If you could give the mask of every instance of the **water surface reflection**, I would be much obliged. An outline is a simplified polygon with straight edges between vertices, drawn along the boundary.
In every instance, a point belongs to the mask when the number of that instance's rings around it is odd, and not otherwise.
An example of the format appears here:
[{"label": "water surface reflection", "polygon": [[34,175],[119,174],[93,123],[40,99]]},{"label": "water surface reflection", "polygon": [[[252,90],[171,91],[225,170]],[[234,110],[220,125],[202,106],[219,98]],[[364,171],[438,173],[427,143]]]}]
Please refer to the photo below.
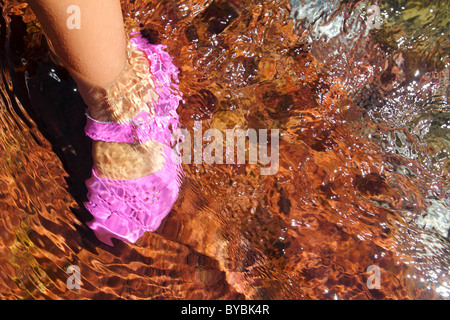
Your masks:
[{"label": "water surface reflection", "polygon": [[[280,144],[280,167],[277,175],[261,176],[259,165],[184,165],[187,175],[180,198],[158,232],[146,234],[135,246],[117,241],[114,249],[100,243],[83,223],[91,217],[82,207],[86,192],[83,181],[91,174],[90,142],[84,135],[84,106],[67,71],[51,62],[38,24],[23,1],[4,1],[1,25],[1,53],[0,206],[0,296],[9,299],[245,299],[404,299],[413,298],[444,299],[449,297],[448,124],[448,22],[438,9],[433,16],[422,12],[441,6],[438,0],[426,5],[416,1],[390,1],[379,5],[385,20],[380,30],[366,31],[365,10],[369,2],[309,1],[139,1],[123,4],[125,14],[141,23],[143,34],[153,42],[166,43],[182,73],[180,87],[186,101],[179,109],[182,124],[191,131],[195,121],[201,120],[205,129],[279,129],[282,134]],[[66,283],[68,265],[79,265],[82,276],[81,290],[68,290]],[[367,268],[373,264],[381,269],[381,289],[371,291],[367,286]]]}]

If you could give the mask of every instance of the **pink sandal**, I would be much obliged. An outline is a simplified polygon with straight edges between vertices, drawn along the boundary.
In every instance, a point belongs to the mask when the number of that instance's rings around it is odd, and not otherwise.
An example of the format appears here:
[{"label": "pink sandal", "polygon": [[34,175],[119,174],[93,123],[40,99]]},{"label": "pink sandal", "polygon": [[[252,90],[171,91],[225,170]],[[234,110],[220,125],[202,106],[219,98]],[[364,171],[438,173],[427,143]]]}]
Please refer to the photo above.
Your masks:
[{"label": "pink sandal", "polygon": [[86,181],[88,192],[88,201],[85,206],[95,218],[87,224],[95,233],[99,240],[113,247],[112,238],[134,243],[147,231],[154,231],[160,226],[161,222],[168,214],[177,199],[183,173],[176,154],[171,147],[174,141],[171,133],[178,129],[179,122],[176,110],[181,99],[176,82],[179,71],[172,63],[172,59],[165,50],[165,46],[151,44],[138,33],[133,33],[134,38],[130,39],[135,50],[144,51],[150,63],[150,68],[159,98],[158,103],[154,103],[154,115],[150,116],[145,112],[138,115],[134,120],[127,123],[101,122],[93,119],[87,114],[86,133],[91,139],[119,143],[140,144],[150,141],[156,141],[165,146],[164,155],[165,163],[162,169],[151,175],[136,179],[113,179],[99,177],[98,173],[94,167],[91,178]]}]

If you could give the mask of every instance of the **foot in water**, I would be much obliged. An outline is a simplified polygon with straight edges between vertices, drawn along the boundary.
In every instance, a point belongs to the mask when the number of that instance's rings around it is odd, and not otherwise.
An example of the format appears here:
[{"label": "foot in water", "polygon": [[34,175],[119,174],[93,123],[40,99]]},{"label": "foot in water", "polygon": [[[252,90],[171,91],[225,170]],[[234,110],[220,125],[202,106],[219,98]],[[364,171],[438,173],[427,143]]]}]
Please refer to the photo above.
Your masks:
[{"label": "foot in water", "polygon": [[155,231],[170,211],[177,198],[181,182],[182,171],[172,153],[173,133],[178,129],[178,118],[176,110],[181,99],[176,85],[178,70],[172,63],[172,59],[164,50],[164,46],[150,44],[138,34],[133,34],[129,41],[127,52],[127,65],[116,80],[106,87],[91,86],[85,79],[86,86],[80,90],[88,106],[87,116],[86,133],[93,141],[93,155],[94,165],[91,178],[86,181],[88,189],[88,201],[84,204],[94,217],[88,224],[102,242],[112,246],[112,237],[133,243],[147,231]]}]

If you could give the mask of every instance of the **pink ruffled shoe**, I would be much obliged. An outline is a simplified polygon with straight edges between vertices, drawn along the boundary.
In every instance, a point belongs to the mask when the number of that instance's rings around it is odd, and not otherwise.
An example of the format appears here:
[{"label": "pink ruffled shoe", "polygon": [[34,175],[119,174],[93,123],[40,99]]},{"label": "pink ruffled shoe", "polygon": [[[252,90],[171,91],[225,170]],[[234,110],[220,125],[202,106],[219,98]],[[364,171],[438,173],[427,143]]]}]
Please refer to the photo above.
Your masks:
[{"label": "pink ruffled shoe", "polygon": [[134,243],[147,231],[155,231],[169,212],[177,199],[183,174],[178,156],[172,149],[174,141],[173,134],[178,128],[179,123],[176,111],[181,99],[176,83],[179,70],[172,63],[172,59],[165,50],[165,46],[151,44],[138,33],[133,33],[134,37],[130,39],[133,50],[141,50],[149,60],[151,80],[158,95],[158,100],[151,105],[147,105],[148,111],[137,114],[134,120],[122,123],[97,121],[87,115],[86,133],[91,139],[109,142],[133,144],[138,145],[150,141],[159,143],[163,146],[164,162],[163,168],[151,175],[136,179],[114,179],[101,177],[94,166],[92,173],[92,177],[86,181],[88,192],[88,201],[85,206],[95,218],[87,224],[95,233],[99,240],[113,247],[112,238],[116,238],[128,242]]}]

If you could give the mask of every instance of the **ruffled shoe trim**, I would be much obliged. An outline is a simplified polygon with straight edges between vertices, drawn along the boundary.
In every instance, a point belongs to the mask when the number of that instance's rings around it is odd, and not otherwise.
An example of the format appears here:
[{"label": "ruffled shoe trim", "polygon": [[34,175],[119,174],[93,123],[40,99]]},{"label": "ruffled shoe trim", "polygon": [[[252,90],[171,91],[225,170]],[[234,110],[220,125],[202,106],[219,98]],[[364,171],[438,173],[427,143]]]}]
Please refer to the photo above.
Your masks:
[{"label": "ruffled shoe trim", "polygon": [[167,147],[165,151],[165,164],[162,169],[151,175],[136,179],[112,179],[99,177],[95,169],[93,169],[91,178],[86,181],[86,185],[89,191],[88,196],[89,201],[84,205],[94,217],[93,221],[89,222],[88,226],[94,231],[99,240],[112,246],[111,238],[116,238],[133,243],[147,231],[155,231],[160,225],[163,219],[168,215],[178,196],[183,174],[180,164],[176,162],[173,150]]},{"label": "ruffled shoe trim", "polygon": [[184,174],[181,167],[179,155],[170,148],[175,139],[171,134],[177,131],[179,124],[178,116],[176,110],[182,98],[178,92],[178,70],[172,63],[172,57],[165,51],[166,46],[149,44],[140,34],[130,39],[134,47],[145,52],[150,63],[150,67],[158,96],[158,102],[154,104],[153,117],[144,111],[128,123],[100,122],[87,115],[86,134],[94,140],[110,142],[140,144],[150,141],[159,142],[165,146],[164,155],[165,163],[162,169],[151,175],[136,179],[113,179],[100,177],[93,167],[92,172],[92,177],[85,182],[88,189],[88,200],[84,205],[93,216],[93,220],[87,223],[94,232],[99,240],[113,247],[112,237],[128,242],[134,243],[147,231],[155,231],[160,225],[162,221],[169,213],[178,197],[181,181]]}]

